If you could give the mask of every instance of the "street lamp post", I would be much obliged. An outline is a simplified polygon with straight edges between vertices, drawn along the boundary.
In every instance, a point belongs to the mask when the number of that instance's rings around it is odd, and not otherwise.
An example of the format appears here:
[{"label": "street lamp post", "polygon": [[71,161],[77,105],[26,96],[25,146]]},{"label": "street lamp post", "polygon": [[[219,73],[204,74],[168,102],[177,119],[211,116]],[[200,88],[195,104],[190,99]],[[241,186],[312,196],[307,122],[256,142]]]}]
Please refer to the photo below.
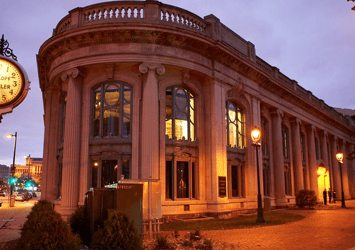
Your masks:
[{"label": "street lamp post", "polygon": [[257,218],[256,222],[259,223],[265,223],[265,220],[263,216],[262,203],[261,199],[260,184],[259,164],[259,160],[258,149],[259,148],[261,144],[260,145],[261,132],[259,128],[255,127],[253,130],[252,129],[251,136],[253,143],[252,145],[255,147],[256,151],[256,161],[257,175],[258,191],[258,195],[257,197],[258,201]]},{"label": "street lamp post", "polygon": [[31,160],[31,155],[29,153],[29,155],[24,157],[26,157],[26,166],[27,164],[27,160],[28,162],[28,181],[30,178],[30,174]]},{"label": "street lamp post", "polygon": [[343,188],[342,171],[342,165],[341,165],[343,162],[343,154],[342,152],[338,152],[336,155],[336,159],[338,160],[339,164],[340,171],[341,187],[342,202],[342,206],[340,207],[345,208],[346,208],[344,194]]},{"label": "street lamp post", "polygon": [[[16,168],[15,165],[16,148],[17,138],[17,133],[16,131],[14,135],[12,134],[7,134],[7,138],[10,138],[15,137],[14,145],[13,158],[13,164],[11,170],[11,174],[12,178],[14,177],[15,169]],[[11,195],[13,195],[13,183],[11,183]]]}]

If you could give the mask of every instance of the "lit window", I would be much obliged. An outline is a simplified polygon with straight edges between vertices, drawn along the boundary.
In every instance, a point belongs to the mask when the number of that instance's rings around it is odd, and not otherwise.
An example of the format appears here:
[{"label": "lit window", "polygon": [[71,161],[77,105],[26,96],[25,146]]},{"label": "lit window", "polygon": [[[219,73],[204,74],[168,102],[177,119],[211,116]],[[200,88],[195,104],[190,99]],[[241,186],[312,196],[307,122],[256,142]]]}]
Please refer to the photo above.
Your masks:
[{"label": "lit window", "polygon": [[227,101],[226,106],[226,116],[227,138],[227,145],[231,147],[241,148],[241,149],[245,147],[244,125],[244,114],[240,106],[237,105],[231,102]]},{"label": "lit window", "polygon": [[113,136],[128,137],[131,132],[131,120],[132,98],[132,88],[126,84],[120,83],[105,83],[107,84],[102,84],[97,88],[93,92],[94,96],[93,109],[93,135],[96,137],[105,137],[110,135]]},{"label": "lit window", "polygon": [[182,139],[188,140],[195,141],[196,138],[195,133],[195,98],[193,94],[188,90],[177,86],[166,88],[166,123],[165,121],[166,129],[166,135],[171,139],[184,140]]}]

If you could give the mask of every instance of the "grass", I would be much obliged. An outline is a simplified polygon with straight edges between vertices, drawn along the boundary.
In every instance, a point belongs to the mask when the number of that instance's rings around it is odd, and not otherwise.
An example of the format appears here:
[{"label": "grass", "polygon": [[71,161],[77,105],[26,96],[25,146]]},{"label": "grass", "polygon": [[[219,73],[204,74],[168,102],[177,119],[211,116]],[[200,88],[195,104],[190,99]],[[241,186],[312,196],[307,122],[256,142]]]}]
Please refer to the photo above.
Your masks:
[{"label": "grass", "polygon": [[276,211],[277,212],[264,213],[264,218],[267,223],[256,223],[257,215],[240,216],[236,218],[228,219],[205,220],[199,221],[179,221],[161,224],[161,230],[165,231],[176,230],[180,231],[183,230],[211,230],[228,229],[245,228],[266,226],[283,224],[300,220],[306,217],[297,214],[293,214],[289,213]]}]

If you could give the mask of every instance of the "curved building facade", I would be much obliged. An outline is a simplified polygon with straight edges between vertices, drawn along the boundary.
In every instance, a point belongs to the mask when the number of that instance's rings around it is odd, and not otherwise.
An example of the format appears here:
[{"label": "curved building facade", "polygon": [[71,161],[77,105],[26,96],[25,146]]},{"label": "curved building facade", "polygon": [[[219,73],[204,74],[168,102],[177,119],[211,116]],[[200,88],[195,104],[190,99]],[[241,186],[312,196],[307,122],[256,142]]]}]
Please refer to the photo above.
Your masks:
[{"label": "curved building facade", "polygon": [[[52,201],[57,211],[67,218],[79,206],[84,204],[85,193],[92,187],[100,187],[119,182],[148,182],[153,184],[144,200],[145,207],[149,199],[155,199],[151,207],[164,217],[208,215],[228,217],[241,212],[255,211],[257,204],[256,150],[251,145],[250,130],[256,126],[262,129],[262,144],[259,152],[261,192],[264,199],[270,201],[271,207],[294,206],[296,193],[303,189],[315,190],[321,200],[323,190],[335,190],[339,199],[341,192],[340,171],[335,155],[339,150],[349,157],[354,151],[355,126],[353,120],[339,113],[256,55],[254,45],[237,35],[212,15],[201,18],[191,12],[155,1],[114,1],[73,9],[56,26],[51,37],[41,47],[37,56],[40,86],[43,93],[45,133],[42,186],[42,198]],[[344,191],[346,199],[355,198],[354,160],[347,156],[342,165]]]}]

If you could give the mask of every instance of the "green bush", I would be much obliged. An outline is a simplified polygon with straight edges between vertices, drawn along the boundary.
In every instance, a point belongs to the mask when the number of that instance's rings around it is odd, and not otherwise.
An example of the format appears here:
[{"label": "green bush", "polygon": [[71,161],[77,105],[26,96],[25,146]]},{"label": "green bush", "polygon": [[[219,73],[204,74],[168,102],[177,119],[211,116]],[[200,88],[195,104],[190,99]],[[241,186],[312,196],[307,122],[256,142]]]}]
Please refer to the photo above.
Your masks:
[{"label": "green bush", "polygon": [[27,220],[24,224],[21,231],[21,236],[17,244],[16,248],[20,250],[69,250],[81,249],[81,245],[79,237],[73,234],[69,226],[53,208],[51,203],[47,201],[42,200],[35,204],[27,217]]},{"label": "green bush", "polygon": [[109,219],[104,222],[104,228],[100,229],[94,234],[93,241],[93,250],[108,250],[112,249],[123,250],[138,250],[143,249],[142,244],[141,238],[133,224],[125,214],[118,211],[115,211]]},{"label": "green bush", "polygon": [[314,207],[317,203],[317,198],[314,191],[312,190],[301,190],[297,193],[296,198],[296,205],[301,208],[306,207],[310,207],[310,208]]}]

